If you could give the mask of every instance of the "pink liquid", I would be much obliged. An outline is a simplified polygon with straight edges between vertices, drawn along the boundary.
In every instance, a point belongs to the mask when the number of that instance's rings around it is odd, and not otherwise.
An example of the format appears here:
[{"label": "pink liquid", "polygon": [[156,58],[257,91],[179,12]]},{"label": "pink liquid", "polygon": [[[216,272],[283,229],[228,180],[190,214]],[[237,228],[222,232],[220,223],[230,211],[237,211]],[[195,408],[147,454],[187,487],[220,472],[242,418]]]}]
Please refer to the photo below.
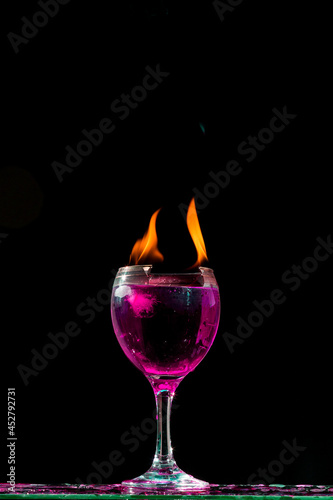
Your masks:
[{"label": "pink liquid", "polygon": [[213,343],[219,322],[220,308],[219,293],[217,288],[211,287],[202,287],[147,285],[126,285],[117,286],[113,290],[111,305],[112,319],[116,335],[124,352],[133,364],[147,375],[151,377],[165,376],[170,377],[182,377],[194,369],[207,353]]}]

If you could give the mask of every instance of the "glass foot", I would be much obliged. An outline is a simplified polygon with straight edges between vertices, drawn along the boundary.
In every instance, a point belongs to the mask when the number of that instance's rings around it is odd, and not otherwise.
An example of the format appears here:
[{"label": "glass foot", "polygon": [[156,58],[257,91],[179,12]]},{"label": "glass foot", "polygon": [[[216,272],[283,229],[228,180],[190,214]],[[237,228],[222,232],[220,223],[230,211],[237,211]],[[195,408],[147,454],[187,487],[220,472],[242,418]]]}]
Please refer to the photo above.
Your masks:
[{"label": "glass foot", "polygon": [[123,487],[137,490],[140,489],[150,490],[153,489],[161,489],[169,491],[179,491],[196,490],[200,491],[209,488],[210,484],[204,481],[197,479],[181,470],[175,463],[164,465],[160,464],[157,466],[153,464],[147,472],[136,478],[130,480],[126,480],[121,483]]}]

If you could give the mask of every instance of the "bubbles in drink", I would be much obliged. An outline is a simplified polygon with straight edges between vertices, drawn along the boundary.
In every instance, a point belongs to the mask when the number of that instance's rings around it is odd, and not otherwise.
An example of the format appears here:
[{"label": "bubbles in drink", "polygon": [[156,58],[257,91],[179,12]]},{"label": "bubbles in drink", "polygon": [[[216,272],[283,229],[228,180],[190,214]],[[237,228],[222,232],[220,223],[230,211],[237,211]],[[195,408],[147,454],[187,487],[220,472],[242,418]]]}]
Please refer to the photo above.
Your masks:
[{"label": "bubbles in drink", "polygon": [[214,287],[149,285],[121,285],[113,289],[112,315],[115,332],[122,348],[129,359],[142,371],[147,375],[183,376],[195,368],[209,350],[215,337],[219,318],[220,307],[218,290]]}]

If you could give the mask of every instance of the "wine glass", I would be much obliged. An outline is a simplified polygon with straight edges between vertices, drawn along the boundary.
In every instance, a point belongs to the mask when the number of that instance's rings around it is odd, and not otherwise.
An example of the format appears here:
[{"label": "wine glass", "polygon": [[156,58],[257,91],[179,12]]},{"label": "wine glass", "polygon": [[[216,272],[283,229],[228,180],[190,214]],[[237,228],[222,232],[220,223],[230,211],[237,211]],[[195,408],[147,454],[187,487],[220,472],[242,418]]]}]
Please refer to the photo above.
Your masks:
[{"label": "wine glass", "polygon": [[182,471],[177,465],[173,457],[170,435],[170,416],[172,400],[177,387],[187,374],[194,370],[207,353],[213,343],[218,327],[220,312],[219,290],[213,271],[206,267],[199,267],[195,272],[173,273],[152,273],[152,265],[134,265],[120,268],[114,281],[111,302],[111,313],[114,330],[120,345],[128,358],[147,378],[151,384],[155,394],[157,410],[157,431],[156,450],[152,465],[146,473],[134,479],[123,481],[122,485],[129,488],[150,490],[156,488],[166,491],[201,490],[209,487],[209,483],[195,478]]}]

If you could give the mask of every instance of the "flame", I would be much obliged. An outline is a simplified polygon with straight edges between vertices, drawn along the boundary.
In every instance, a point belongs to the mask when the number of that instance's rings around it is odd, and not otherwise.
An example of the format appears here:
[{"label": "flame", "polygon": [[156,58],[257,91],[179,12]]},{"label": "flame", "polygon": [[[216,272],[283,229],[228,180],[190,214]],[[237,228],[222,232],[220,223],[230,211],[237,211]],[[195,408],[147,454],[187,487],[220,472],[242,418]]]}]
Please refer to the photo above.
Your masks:
[{"label": "flame", "polygon": [[149,225],[148,230],[144,235],[142,239],[138,239],[133,247],[130,257],[130,265],[142,264],[144,260],[150,264],[154,262],[160,262],[164,260],[163,255],[159,251],[157,247],[158,240],[156,230],[156,219],[160,209],[159,209],[151,217]]},{"label": "flame", "polygon": [[193,197],[188,207],[187,216],[187,226],[197,251],[197,260],[195,264],[188,269],[197,267],[201,265],[203,261],[208,260],[206,249],[200,226],[196,210],[194,198]]}]

